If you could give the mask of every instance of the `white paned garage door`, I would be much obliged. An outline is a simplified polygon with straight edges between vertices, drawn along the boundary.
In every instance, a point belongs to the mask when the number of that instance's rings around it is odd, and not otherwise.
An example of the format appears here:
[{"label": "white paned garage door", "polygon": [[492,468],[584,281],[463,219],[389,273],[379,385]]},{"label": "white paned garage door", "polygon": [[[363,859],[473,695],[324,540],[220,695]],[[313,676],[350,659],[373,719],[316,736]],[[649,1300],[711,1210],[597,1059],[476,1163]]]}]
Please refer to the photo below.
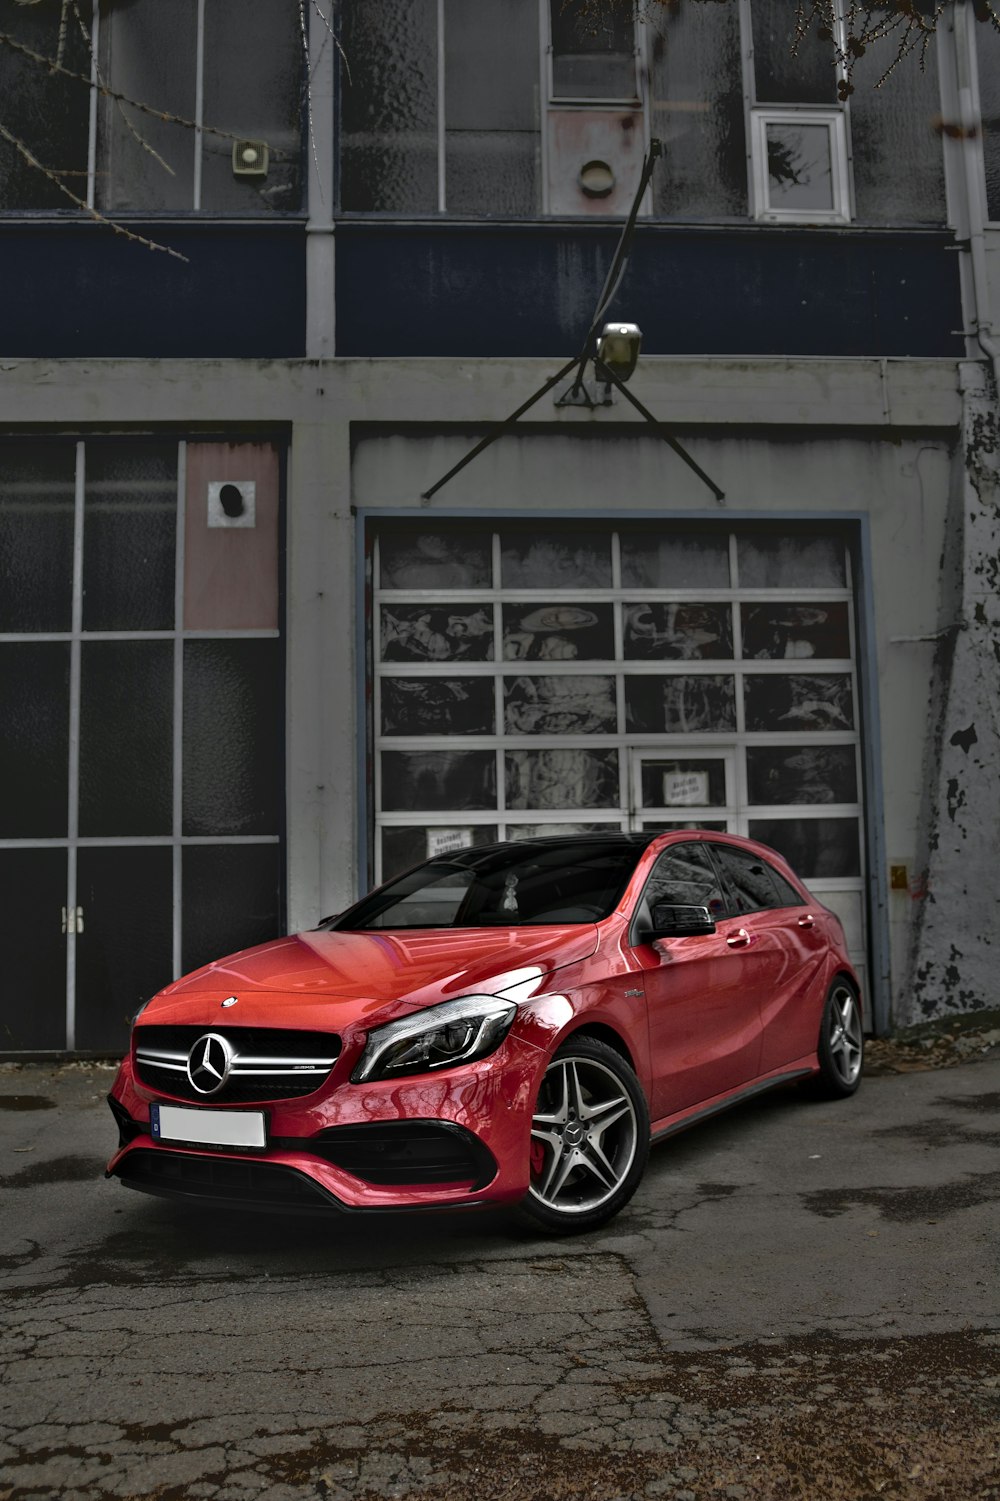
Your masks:
[{"label": "white paned garage door", "polygon": [[372,550],[375,872],[379,880],[440,851],[534,834],[615,829],[711,828],[749,836],[777,848],[844,923],[855,963],[866,969],[861,760],[851,556],[845,536],[813,528],[531,521],[478,523],[425,519],[380,523]]}]

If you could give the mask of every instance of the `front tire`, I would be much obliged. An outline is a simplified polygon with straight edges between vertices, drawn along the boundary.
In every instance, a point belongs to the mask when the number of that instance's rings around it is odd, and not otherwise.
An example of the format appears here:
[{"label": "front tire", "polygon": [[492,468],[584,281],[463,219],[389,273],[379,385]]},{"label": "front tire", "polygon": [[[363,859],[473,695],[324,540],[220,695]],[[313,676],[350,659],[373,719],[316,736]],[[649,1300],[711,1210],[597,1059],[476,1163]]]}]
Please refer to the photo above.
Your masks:
[{"label": "front tire", "polygon": [[818,1046],[819,1073],[811,1082],[813,1094],[823,1098],[843,1098],[854,1094],[861,1082],[864,1051],[864,1037],[860,1003],[856,991],[846,979],[838,977],[832,985],[824,1007]]},{"label": "front tire", "polygon": [[523,1218],[550,1234],[575,1234],[593,1229],[613,1218],[631,1198],[643,1176],[649,1152],[649,1113],[643,1090],[628,1062],[604,1042],[585,1036],[564,1042],[554,1056],[542,1080],[532,1120],[529,1192],[520,1207]]}]

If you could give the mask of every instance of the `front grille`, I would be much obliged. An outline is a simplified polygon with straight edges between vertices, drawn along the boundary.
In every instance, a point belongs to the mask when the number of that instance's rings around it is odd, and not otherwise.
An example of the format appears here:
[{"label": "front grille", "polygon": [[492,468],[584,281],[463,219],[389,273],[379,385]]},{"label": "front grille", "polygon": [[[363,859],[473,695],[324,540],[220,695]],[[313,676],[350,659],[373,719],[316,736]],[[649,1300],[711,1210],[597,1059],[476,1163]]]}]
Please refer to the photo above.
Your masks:
[{"label": "front grille", "polygon": [[162,1149],[136,1149],[125,1156],[114,1171],[126,1186],[166,1197],[223,1201],[238,1207],[306,1211],[339,1209],[345,1207],[307,1176],[287,1166],[256,1161],[208,1157]]},{"label": "front grille", "polygon": [[323,1159],[369,1183],[389,1186],[436,1183],[469,1184],[475,1189],[486,1185],[496,1175],[497,1165],[489,1150],[473,1134],[454,1123],[416,1120],[384,1122],[329,1128],[309,1138],[272,1139],[271,1147],[307,1153]]},{"label": "front grille", "polygon": [[[312,1093],[324,1083],[340,1053],[341,1041],[334,1033],[237,1026],[206,1027],[148,1025],[135,1028],[135,1062],[138,1079],[149,1088],[174,1097],[212,1103],[241,1103],[296,1098]],[[234,1053],[230,1074],[221,1090],[208,1094],[193,1087],[186,1066],[192,1046],[210,1032],[225,1039]]]}]

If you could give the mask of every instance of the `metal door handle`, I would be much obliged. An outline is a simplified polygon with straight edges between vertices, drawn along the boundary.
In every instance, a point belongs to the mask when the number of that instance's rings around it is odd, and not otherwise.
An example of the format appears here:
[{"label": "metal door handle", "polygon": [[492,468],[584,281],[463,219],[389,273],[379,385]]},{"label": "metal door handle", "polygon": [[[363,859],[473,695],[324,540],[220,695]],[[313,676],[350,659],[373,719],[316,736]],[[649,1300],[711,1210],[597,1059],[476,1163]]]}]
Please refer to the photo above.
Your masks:
[{"label": "metal door handle", "polygon": [[750,933],[746,930],[741,928],[733,935],[727,938],[726,942],[728,946],[733,947],[748,946],[752,940]]},{"label": "metal door handle", "polygon": [[812,914],[806,914],[798,920],[798,926],[801,928],[811,928],[815,926],[815,919]]}]

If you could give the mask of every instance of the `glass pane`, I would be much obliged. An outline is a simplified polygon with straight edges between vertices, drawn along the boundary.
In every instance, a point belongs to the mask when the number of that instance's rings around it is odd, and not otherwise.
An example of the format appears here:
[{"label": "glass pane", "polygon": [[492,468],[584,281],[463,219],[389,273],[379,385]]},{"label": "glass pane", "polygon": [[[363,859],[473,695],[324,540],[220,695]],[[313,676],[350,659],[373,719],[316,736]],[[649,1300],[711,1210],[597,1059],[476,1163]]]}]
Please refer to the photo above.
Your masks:
[{"label": "glass pane", "polygon": [[78,900],[84,911],[84,929],[77,939],[77,981],[76,1046],[82,1049],[101,1049],[118,1056],[128,1048],[130,1021],[141,1004],[172,979],[172,853],[169,847],[85,848],[78,851]]},{"label": "glass pane", "polygon": [[707,907],[715,918],[722,914],[724,904],[718,878],[710,857],[703,845],[695,843],[673,845],[660,856],[643,891],[643,900],[649,909],[660,903],[685,906],[690,905]]},{"label": "glass pane", "polygon": [[738,5],[673,4],[662,18],[649,6],[645,18],[651,29],[652,105],[651,134],[663,142],[664,152],[652,179],[654,210],[656,217],[706,218],[740,216],[747,214],[746,147]]},{"label": "glass pane", "polygon": [[641,762],[640,795],[642,808],[661,807],[725,807],[727,802],[725,762],[720,758],[665,758],[645,759]]},{"label": "glass pane", "polygon": [[494,657],[494,626],[492,606],[469,602],[442,606],[422,604],[382,605],[380,613],[381,660],[385,662],[438,661],[491,661]]},{"label": "glass pane", "polygon": [[282,677],[283,643],[276,639],[188,641],[184,647],[183,832],[189,835],[228,834],[275,834],[281,826],[282,749],[284,740],[283,682]]},{"label": "glass pane", "polygon": [[754,746],[746,748],[749,804],[766,805],[805,803],[855,803],[858,798],[855,748],[851,746],[804,746],[791,747]]},{"label": "glass pane", "polygon": [[446,196],[449,213],[532,216],[538,212],[538,124],[539,37],[536,0],[499,0],[490,5],[469,5],[467,0],[445,0]]},{"label": "glass pane", "polygon": [[817,588],[846,586],[845,550],[843,542],[835,537],[782,532],[740,535],[738,541],[739,576],[741,588]]},{"label": "glass pane", "polygon": [[381,684],[381,728],[383,734],[416,735],[493,734],[495,730],[495,704],[494,685],[491,678],[383,678]]},{"label": "glass pane", "polygon": [[673,533],[660,530],[655,532],[630,530],[621,532],[621,573],[623,586],[649,589],[730,588],[729,540],[727,532],[721,530],[697,533]]},{"label": "glass pane", "polygon": [[515,530],[509,529],[502,533],[502,586],[506,589],[516,588],[553,590],[586,587],[609,588],[612,584],[610,534],[606,531],[588,531],[580,528],[541,531],[536,527]]},{"label": "glass pane", "polygon": [[109,98],[101,101],[97,181],[98,206],[105,210],[190,210],[193,206],[194,130],[174,119],[194,120],[196,105],[197,0],[146,0],[140,5],[123,6],[102,0],[101,11],[102,66],[105,78],[113,79],[116,90],[172,119],[149,113]]},{"label": "glass pane", "polygon": [[728,604],[639,603],[623,605],[624,651],[625,659],[644,660],[680,659],[684,660],[733,659],[732,609]]},{"label": "glass pane", "polygon": [[342,57],[347,61],[341,68],[341,206],[348,211],[434,213],[437,209],[437,17],[435,0],[412,0],[402,5],[396,0],[344,0],[340,8]]},{"label": "glass pane", "polygon": [[403,526],[379,532],[380,584],[382,589],[454,589],[490,587],[492,582],[491,534],[486,529],[457,527],[435,532]]},{"label": "glass pane", "polygon": [[974,27],[978,57],[979,86],[982,117],[983,147],[989,217],[991,221],[1000,221],[1000,33],[989,24],[980,24]]},{"label": "glass pane", "polygon": [[740,606],[744,658],[765,659],[851,658],[847,601],[812,605],[773,603]]},{"label": "glass pane", "polygon": [[512,809],[581,809],[615,807],[619,804],[617,750],[564,749],[509,751],[505,753],[506,805]]},{"label": "glass pane", "polygon": [[[914,54],[894,70],[886,87],[875,87],[888,64],[882,48],[874,46],[853,63],[855,90],[850,101],[850,128],[856,209],[859,221],[875,224],[926,223],[943,224],[946,220],[943,151],[933,123],[941,108],[936,49],[932,43],[920,62]],[[1000,52],[994,78],[1000,81]],[[977,35],[993,28],[976,26]]]},{"label": "glass pane", "polygon": [[382,827],[382,879],[386,880],[420,862],[443,852],[448,848],[476,848],[497,842],[497,825],[470,825],[463,828],[406,825],[398,827],[386,826]]},{"label": "glass pane", "polygon": [[496,757],[492,750],[435,750],[431,751],[383,751],[382,756],[382,807],[387,811],[446,811],[450,809],[493,809],[496,805]]},{"label": "glass pane", "polygon": [[722,870],[731,900],[729,907],[732,916],[786,905],[784,894],[779,894],[768,865],[756,856],[729,846],[715,845],[712,851],[713,858]]},{"label": "glass pane", "polygon": [[627,731],[643,733],[716,733],[732,731],[736,728],[734,679],[729,676],[625,676],[625,686]]},{"label": "glass pane", "polygon": [[465,131],[447,130],[446,135],[446,188],[448,213],[483,217],[532,217],[540,214],[540,191],[538,177],[539,148],[537,131]]},{"label": "glass pane", "polygon": [[0,643],[0,825],[0,838],[60,838],[67,834],[70,646],[67,642]]},{"label": "glass pane", "polygon": [[696,830],[706,830],[720,832],[727,832],[727,824],[725,820],[689,820],[681,822],[662,821],[656,819],[650,820],[643,818],[639,825],[642,830],[652,832],[666,832]]},{"label": "glass pane", "polygon": [[279,211],[294,212],[301,207],[301,164],[303,156],[300,125],[303,57],[299,16],[286,0],[254,0],[252,25],[248,25],[247,0],[212,0],[205,8],[204,117],[209,126],[238,137],[265,141],[270,151],[267,177],[235,177],[232,168],[233,140],[206,131],[202,149],[202,208],[211,211],[254,213]]},{"label": "glass pane", "polygon": [[797,41],[797,17],[803,11],[799,0],[751,0],[756,101],[771,103],[833,103],[838,95],[833,43],[819,38],[817,24],[811,24],[804,36]]},{"label": "glass pane", "polygon": [[[5,46],[0,47],[0,96],[3,100],[5,126],[45,168],[52,172],[79,198],[86,199],[89,102],[88,90],[73,78],[56,75],[31,59]],[[0,208],[7,210],[66,210],[73,204],[56,183],[28,161],[12,142],[0,137]],[[55,59],[59,49],[60,9],[54,5],[4,4],[1,29],[22,45],[47,58]],[[89,44],[73,16],[63,38],[62,65],[70,72],[90,76]],[[80,11],[90,17],[89,4]]]},{"label": "glass pane", "polygon": [[826,124],[812,123],[802,124],[784,121],[767,123],[765,127],[768,177],[767,206],[773,210],[832,210],[835,206],[833,182],[831,130]]},{"label": "glass pane", "polygon": [[767,676],[749,676],[744,679],[746,727],[749,732],[782,730],[793,731],[825,731],[854,729],[854,721],[850,675],[807,676],[782,674]]},{"label": "glass pane", "polygon": [[60,933],[60,912],[67,899],[67,855],[65,849],[0,849],[0,888],[3,892],[4,940],[3,944],[5,1001],[0,1013],[0,1051],[64,1049],[66,1045],[66,944]]},{"label": "glass pane", "polygon": [[548,735],[614,732],[617,727],[615,682],[612,676],[572,676],[533,677],[523,676],[505,682],[505,728],[507,733]]},{"label": "glass pane", "polygon": [[590,99],[634,97],[636,90],[633,18],[629,6],[594,6],[586,0],[550,0],[553,89],[553,97]]},{"label": "glass pane", "polygon": [[4,577],[0,590],[0,632],[48,631],[69,631],[72,623],[72,589],[75,471],[75,445],[54,441],[43,444],[3,443],[0,447],[0,552]]},{"label": "glass pane", "polygon": [[588,608],[580,604],[525,604],[503,605],[503,656],[505,660],[614,660],[614,641],[613,608],[610,604],[601,604]]},{"label": "glass pane", "polygon": [[753,820],[749,821],[749,837],[777,850],[801,878],[807,880],[825,877],[852,877],[861,875],[858,819],[848,818]]},{"label": "glass pane", "polygon": [[169,834],[172,828],[173,708],[173,644],[168,641],[101,641],[82,644],[79,833],[85,836],[116,836]]},{"label": "glass pane", "polygon": [[279,936],[280,928],[280,848],[279,844],[232,846],[186,846],[182,852],[182,970],[187,971],[225,955]]},{"label": "glass pane", "polygon": [[112,445],[96,443],[87,446],[84,536],[83,623],[84,630],[172,630],[174,617],[177,445],[118,442]]}]

